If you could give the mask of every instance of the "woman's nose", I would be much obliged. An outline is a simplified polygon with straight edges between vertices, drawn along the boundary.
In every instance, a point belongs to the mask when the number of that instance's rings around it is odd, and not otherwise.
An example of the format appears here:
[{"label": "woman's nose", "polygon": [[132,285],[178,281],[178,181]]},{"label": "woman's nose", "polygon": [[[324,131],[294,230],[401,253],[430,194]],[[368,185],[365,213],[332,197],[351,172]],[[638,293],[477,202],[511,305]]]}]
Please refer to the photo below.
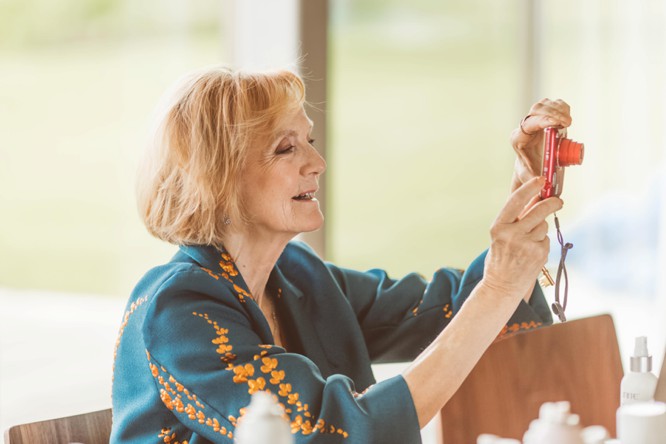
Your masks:
[{"label": "woman's nose", "polygon": [[311,145],[309,145],[308,148],[307,160],[304,166],[304,174],[310,174],[321,175],[326,169],[326,162],[319,152]]}]

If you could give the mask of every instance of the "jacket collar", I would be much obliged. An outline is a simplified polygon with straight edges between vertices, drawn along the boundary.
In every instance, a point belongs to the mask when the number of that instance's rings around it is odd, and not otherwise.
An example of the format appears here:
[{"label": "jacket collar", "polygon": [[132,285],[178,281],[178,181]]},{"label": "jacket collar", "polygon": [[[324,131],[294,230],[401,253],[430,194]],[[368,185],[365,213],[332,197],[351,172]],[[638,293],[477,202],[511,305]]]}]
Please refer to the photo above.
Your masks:
[{"label": "jacket collar", "polygon": [[248,299],[254,300],[245,281],[244,280],[231,256],[225,249],[221,249],[211,246],[179,246],[180,250],[196,261],[204,270],[217,279],[222,279],[230,283],[240,302],[243,303]]},{"label": "jacket collar", "polygon": [[[180,250],[200,265],[205,271],[216,274],[246,292],[245,296],[254,299],[250,293],[249,289],[230,254],[223,248],[219,249],[215,247],[206,245],[180,245]],[[303,292],[290,282],[290,281],[280,269],[280,258],[274,267],[269,278],[268,284],[271,289],[282,292],[287,291],[300,300],[303,296]]]},{"label": "jacket collar", "polygon": [[[331,375],[334,367],[326,355],[316,328],[308,311],[307,300],[302,292],[291,280],[280,267],[280,259],[272,271],[267,284],[269,289],[276,299],[276,308],[282,321],[282,325],[286,329],[290,348],[307,356],[317,365],[323,375]],[[254,300],[243,278],[230,255],[226,250],[210,246],[179,246],[180,250],[195,261],[207,272],[220,280],[225,280],[231,284],[238,299],[242,302],[249,314],[259,321],[260,335],[264,341],[269,340],[274,344],[274,339],[264,315]],[[307,341],[302,340],[307,337]]]}]

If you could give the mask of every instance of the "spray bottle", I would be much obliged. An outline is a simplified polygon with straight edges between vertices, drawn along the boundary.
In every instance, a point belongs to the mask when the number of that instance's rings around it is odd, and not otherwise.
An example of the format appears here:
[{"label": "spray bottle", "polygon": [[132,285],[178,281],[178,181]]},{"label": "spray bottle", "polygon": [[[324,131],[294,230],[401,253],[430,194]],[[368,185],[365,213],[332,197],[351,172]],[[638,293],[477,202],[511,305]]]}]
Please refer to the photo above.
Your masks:
[{"label": "spray bottle", "polygon": [[630,371],[626,373],[621,382],[621,405],[631,404],[632,403],[653,401],[655,391],[657,382],[657,377],[651,372],[652,368],[652,356],[648,354],[647,341],[647,337],[641,336],[635,338],[635,347],[633,355],[630,358]]}]

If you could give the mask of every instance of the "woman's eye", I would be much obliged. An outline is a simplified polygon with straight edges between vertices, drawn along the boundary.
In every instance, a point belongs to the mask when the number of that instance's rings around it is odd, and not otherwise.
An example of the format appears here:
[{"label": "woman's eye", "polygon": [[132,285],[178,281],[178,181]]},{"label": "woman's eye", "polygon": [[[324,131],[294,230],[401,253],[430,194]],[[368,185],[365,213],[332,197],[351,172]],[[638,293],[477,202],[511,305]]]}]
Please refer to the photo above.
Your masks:
[{"label": "woman's eye", "polygon": [[287,147],[279,148],[276,150],[276,154],[286,154],[291,152],[294,150],[294,146],[289,146]]},{"label": "woman's eye", "polygon": [[309,140],[308,138],[308,142],[310,145],[314,145],[315,141],[315,139],[311,138]]}]

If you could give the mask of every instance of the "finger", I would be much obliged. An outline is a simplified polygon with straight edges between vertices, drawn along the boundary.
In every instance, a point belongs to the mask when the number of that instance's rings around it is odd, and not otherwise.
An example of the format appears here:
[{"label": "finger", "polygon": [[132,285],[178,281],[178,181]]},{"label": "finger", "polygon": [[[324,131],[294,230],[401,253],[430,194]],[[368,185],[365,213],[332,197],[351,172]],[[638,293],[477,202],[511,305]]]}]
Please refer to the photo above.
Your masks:
[{"label": "finger", "polygon": [[539,263],[540,267],[542,267],[546,264],[550,250],[550,239],[547,235],[543,240],[537,242],[538,247],[542,249],[544,251],[544,255],[542,260],[540,264]]},{"label": "finger", "polygon": [[538,108],[542,107],[547,109],[548,108],[553,108],[565,114],[570,114],[570,106],[566,102],[561,99],[552,100],[545,98],[535,104],[532,108]]},{"label": "finger", "polygon": [[[560,99],[553,101],[546,98],[534,104],[529,111],[529,116],[540,117],[544,117],[550,119],[550,123],[545,127],[550,126],[566,127],[570,126],[571,122],[570,108],[568,104]],[[531,126],[537,123],[533,120],[530,124]],[[523,127],[528,121],[525,121]]]},{"label": "finger", "polygon": [[547,199],[540,201],[527,211],[523,218],[522,217],[518,223],[519,225],[524,232],[530,232],[548,216],[553,213],[559,210],[563,207],[563,201],[557,197],[552,197]]},{"label": "finger", "polygon": [[571,122],[570,108],[568,104],[560,99],[553,101],[548,101],[543,107],[543,112],[548,115],[552,118],[558,120],[563,127],[567,127],[570,126]]},{"label": "finger", "polygon": [[562,110],[568,112],[570,108],[568,104],[564,101],[562,99],[558,99],[552,100],[548,98],[545,98],[537,102],[537,105],[554,107]]},{"label": "finger", "polygon": [[555,106],[567,114],[570,114],[570,105],[561,99],[556,99],[554,102]]},{"label": "finger", "polygon": [[538,114],[531,114],[529,118],[525,119],[522,123],[523,132],[533,136],[539,133],[544,129],[550,127],[568,127],[571,123],[571,117],[552,108],[551,109],[538,111]]},{"label": "finger", "polygon": [[514,170],[520,179],[521,184],[532,178],[541,175],[542,166],[543,144],[543,136],[539,137],[535,136],[530,140],[518,141],[514,138],[512,141],[514,150],[516,154],[516,159],[514,165]]},{"label": "finger", "polygon": [[536,194],[538,195],[535,195],[523,209],[523,210],[519,216],[519,219],[524,217],[525,215],[529,210],[531,208],[541,200],[540,194]]},{"label": "finger", "polygon": [[544,220],[531,230],[528,234],[529,238],[534,241],[541,241],[545,239],[548,233],[548,223]]},{"label": "finger", "polygon": [[545,182],[544,178],[540,176],[532,179],[526,182],[510,195],[508,200],[497,216],[496,221],[500,223],[512,223],[516,221],[525,207],[535,195],[539,193]]}]

